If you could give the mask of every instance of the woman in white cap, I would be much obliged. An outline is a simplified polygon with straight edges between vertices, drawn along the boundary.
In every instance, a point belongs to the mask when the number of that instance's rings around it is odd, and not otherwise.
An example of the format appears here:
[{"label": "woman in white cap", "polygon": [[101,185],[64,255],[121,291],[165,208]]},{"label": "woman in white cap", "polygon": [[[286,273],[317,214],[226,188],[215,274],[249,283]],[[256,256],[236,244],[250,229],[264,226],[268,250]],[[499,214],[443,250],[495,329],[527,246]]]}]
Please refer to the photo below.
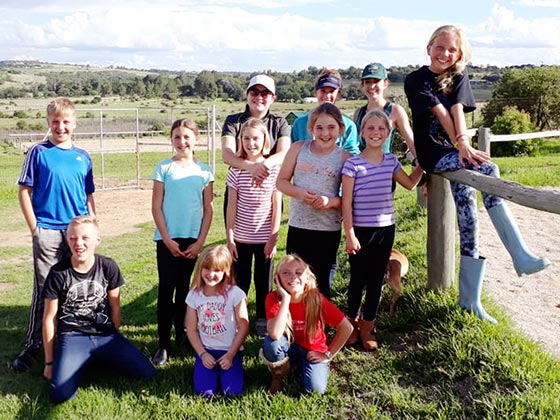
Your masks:
[{"label": "woman in white cap", "polygon": [[[260,182],[268,176],[272,167],[280,165],[290,145],[290,126],[284,117],[271,114],[270,107],[276,98],[274,80],[267,75],[259,74],[250,79],[247,89],[247,104],[243,112],[227,116],[222,129],[222,156],[225,163],[231,166],[249,171],[256,182]],[[257,118],[263,121],[267,127],[270,140],[270,153],[266,156],[264,161],[256,163],[248,161],[236,155],[236,141],[241,129],[241,125],[251,117]]]}]

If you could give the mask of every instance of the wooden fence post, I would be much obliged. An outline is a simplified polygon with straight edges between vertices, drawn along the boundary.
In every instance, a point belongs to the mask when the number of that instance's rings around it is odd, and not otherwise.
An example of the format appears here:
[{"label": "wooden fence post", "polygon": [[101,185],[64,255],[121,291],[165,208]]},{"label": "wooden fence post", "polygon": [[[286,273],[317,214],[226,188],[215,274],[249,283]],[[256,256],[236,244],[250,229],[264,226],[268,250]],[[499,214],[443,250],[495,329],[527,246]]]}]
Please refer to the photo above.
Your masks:
[{"label": "wooden fence post", "polygon": [[449,181],[441,176],[428,174],[428,222],[427,253],[428,275],[428,286],[433,289],[449,288],[453,283],[455,276],[455,228],[456,220],[455,206],[450,188]]},{"label": "wooden fence post", "polygon": [[487,153],[490,154],[491,150],[491,148],[490,129],[486,127],[480,127],[478,130],[478,149]]}]

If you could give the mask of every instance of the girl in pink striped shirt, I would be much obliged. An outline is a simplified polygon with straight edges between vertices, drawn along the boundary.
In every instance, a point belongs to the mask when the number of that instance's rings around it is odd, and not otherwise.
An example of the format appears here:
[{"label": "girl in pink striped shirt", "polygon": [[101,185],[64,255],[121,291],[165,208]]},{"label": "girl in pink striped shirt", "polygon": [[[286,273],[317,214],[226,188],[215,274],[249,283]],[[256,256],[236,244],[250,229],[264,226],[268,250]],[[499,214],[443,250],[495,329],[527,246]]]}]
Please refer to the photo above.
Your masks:
[{"label": "girl in pink striped shirt", "polygon": [[[243,169],[233,167],[229,169],[226,181],[229,193],[226,215],[226,226],[227,244],[234,260],[234,269],[238,286],[248,295],[251,282],[251,269],[254,259],[254,279],[256,300],[257,334],[262,338],[266,333],[266,324],[264,303],[266,296],[271,289],[271,265],[275,254],[281,216],[281,193],[276,190],[276,180],[279,167],[270,168],[270,175],[260,183],[254,183],[251,173]],[[257,118],[250,118],[241,127],[237,148],[237,156],[250,162],[259,163],[265,160],[264,155],[268,153],[270,146],[269,135],[265,124]]]}]

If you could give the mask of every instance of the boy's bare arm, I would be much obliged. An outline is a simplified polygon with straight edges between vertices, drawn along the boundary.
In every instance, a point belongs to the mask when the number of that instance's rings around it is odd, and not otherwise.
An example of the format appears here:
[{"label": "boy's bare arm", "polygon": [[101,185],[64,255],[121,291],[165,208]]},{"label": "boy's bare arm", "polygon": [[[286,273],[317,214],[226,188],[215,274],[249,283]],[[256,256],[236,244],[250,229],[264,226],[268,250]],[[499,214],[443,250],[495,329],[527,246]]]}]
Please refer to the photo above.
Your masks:
[{"label": "boy's bare arm", "polygon": [[45,299],[44,306],[43,321],[42,326],[43,344],[45,360],[45,363],[50,363],[45,365],[43,374],[45,378],[50,380],[52,375],[52,363],[54,360],[54,344],[57,322],[56,317],[58,309],[58,299]]},{"label": "boy's bare arm", "polygon": [[118,287],[108,291],[108,299],[109,305],[111,312],[111,319],[113,323],[117,330],[119,330],[121,325],[121,316],[120,293],[120,288]]}]

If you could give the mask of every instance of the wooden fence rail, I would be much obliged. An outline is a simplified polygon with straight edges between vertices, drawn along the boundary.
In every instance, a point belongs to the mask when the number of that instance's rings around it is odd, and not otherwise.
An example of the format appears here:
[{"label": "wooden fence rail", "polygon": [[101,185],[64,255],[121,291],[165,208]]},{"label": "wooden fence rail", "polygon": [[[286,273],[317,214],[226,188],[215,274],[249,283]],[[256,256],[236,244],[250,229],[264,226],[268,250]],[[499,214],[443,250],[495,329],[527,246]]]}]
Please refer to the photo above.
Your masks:
[{"label": "wooden fence rail", "polygon": [[[472,170],[461,169],[461,170],[439,174],[429,174],[428,179],[428,232],[427,245],[428,287],[436,289],[450,287],[455,277],[455,234],[456,216],[454,203],[450,188],[449,181],[470,185],[480,191],[495,195],[528,207],[553,213],[560,214],[560,193],[552,191],[545,191],[529,187],[513,182],[480,174]],[[526,134],[518,135],[498,136],[490,135],[487,128],[479,128],[479,149],[489,151],[491,141],[510,141],[534,138],[556,137],[560,136],[560,131],[554,131],[539,133],[531,133],[530,138]]]}]

